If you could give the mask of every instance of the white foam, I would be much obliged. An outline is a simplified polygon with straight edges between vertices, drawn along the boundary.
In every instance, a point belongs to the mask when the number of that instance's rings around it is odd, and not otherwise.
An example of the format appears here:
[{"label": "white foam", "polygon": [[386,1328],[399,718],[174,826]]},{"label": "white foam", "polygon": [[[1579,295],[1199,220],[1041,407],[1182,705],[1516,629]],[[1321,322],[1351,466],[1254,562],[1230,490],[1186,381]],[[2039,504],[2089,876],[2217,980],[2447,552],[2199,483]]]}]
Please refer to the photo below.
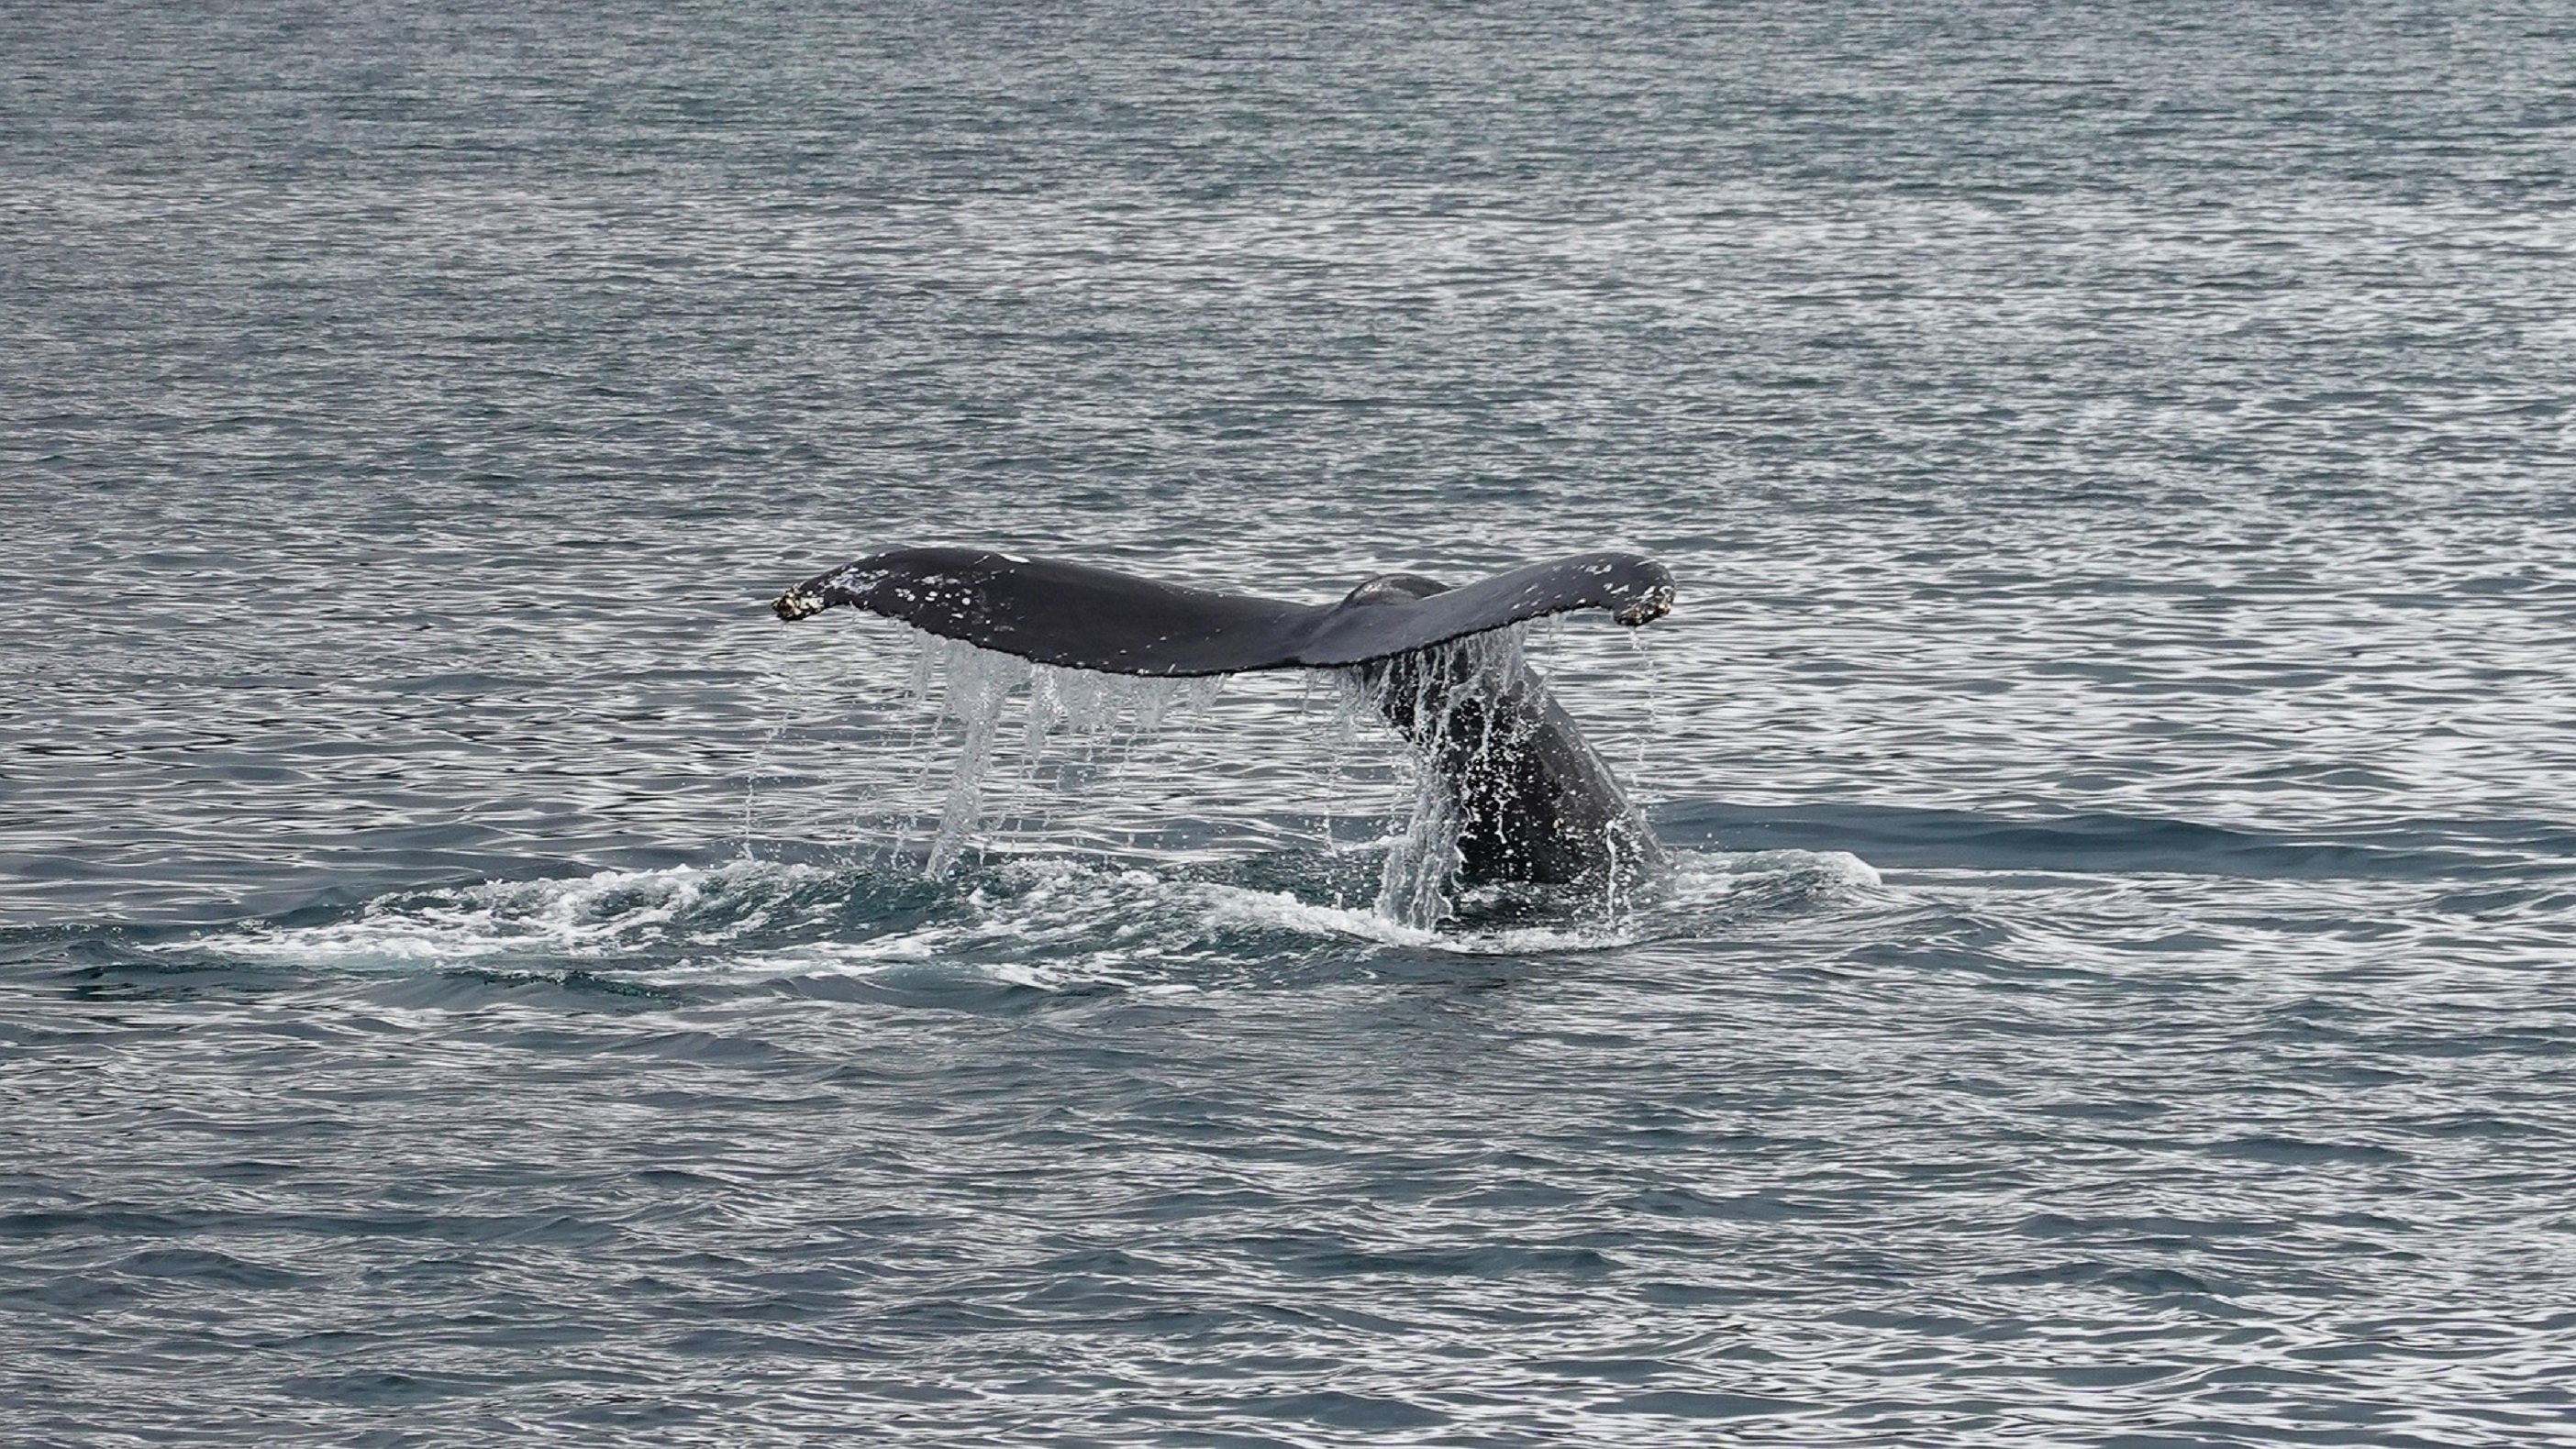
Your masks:
[{"label": "white foam", "polygon": [[371,902],[352,918],[307,926],[257,925],[157,947],[327,968],[414,970],[517,960],[548,970],[591,962],[665,981],[934,973],[1051,991],[1103,982],[1132,990],[1171,984],[1174,974],[1275,956],[1275,944],[1243,954],[1247,933],[1396,951],[1478,956],[1526,956],[1592,952],[1653,940],[1687,939],[1715,924],[1851,896],[1879,886],[1877,871],[1845,852],[1768,851],[1738,855],[1677,851],[1673,876],[1647,900],[1609,916],[1490,927],[1421,927],[1375,908],[1316,902],[1291,893],[1059,857],[1014,859],[985,872],[923,919],[910,914],[875,934],[848,934],[852,895],[882,887],[884,867],[828,868],[756,860],[399,893]]},{"label": "white foam", "polygon": [[679,939],[714,945],[778,924],[782,914],[795,914],[794,893],[832,877],[820,868],[745,859],[710,868],[680,867],[649,871],[604,871],[576,879],[484,883],[467,887],[399,893],[370,902],[353,919],[301,927],[263,925],[167,944],[159,949],[213,950],[248,959],[340,967],[442,965],[518,955],[593,960]]},{"label": "white foam", "polygon": [[1773,850],[1741,853],[1672,851],[1673,872],[1666,887],[1664,906],[1685,908],[1719,903],[1754,892],[1787,890],[1808,898],[1845,897],[1879,888],[1883,883],[1877,870],[1855,854],[1836,851]]},{"label": "white foam", "polygon": [[1435,933],[1391,918],[1375,910],[1360,910],[1303,901],[1285,891],[1271,892],[1206,883],[1195,888],[1204,901],[1203,924],[1215,929],[1247,928],[1326,938],[1344,938],[1420,947],[1437,944]]}]

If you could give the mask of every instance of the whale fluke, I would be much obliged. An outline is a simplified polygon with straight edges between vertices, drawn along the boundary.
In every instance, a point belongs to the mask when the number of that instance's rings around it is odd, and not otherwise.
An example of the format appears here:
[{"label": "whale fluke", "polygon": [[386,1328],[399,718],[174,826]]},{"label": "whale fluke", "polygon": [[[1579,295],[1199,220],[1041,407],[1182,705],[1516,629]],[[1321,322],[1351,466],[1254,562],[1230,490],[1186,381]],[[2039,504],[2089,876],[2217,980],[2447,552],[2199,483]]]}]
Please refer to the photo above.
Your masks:
[{"label": "whale fluke", "polygon": [[1675,592],[1664,566],[1631,553],[1595,552],[1530,566],[1456,588],[1416,575],[1384,575],[1363,583],[1334,605],[1301,604],[1169,585],[1091,566],[971,549],[917,547],[870,555],[801,583],[772,602],[775,614],[793,622],[842,604],[893,618],[933,634],[1059,667],[1167,678],[1291,668],[1353,668],[1390,724],[1423,754],[1458,816],[1458,868],[1470,880],[1618,887],[1662,869],[1664,853],[1604,762],[1514,647],[1477,636],[1544,616],[1598,607],[1634,627],[1669,613]]},{"label": "whale fluke", "polygon": [[1546,615],[1596,608],[1610,610],[1622,624],[1641,625],[1669,611],[1673,597],[1672,577],[1662,565],[1636,555],[1612,552],[1580,554],[1417,598],[1362,598],[1367,586],[1339,604],[1309,605],[1170,585],[1092,566],[971,549],[912,547],[868,556],[798,584],[772,603],[779,618],[796,621],[840,604],[884,615],[937,635],[1055,666],[1148,676],[1198,676],[1297,667],[1335,667],[1368,663]]}]

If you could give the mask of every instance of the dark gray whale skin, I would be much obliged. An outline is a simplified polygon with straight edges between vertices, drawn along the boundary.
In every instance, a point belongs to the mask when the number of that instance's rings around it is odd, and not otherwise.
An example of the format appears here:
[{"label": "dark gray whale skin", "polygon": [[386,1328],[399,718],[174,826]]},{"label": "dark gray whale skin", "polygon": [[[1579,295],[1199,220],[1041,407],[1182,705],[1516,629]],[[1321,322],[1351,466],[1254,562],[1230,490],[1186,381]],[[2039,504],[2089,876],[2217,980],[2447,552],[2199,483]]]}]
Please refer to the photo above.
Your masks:
[{"label": "dark gray whale skin", "polygon": [[1149,676],[1180,677],[1286,668],[1353,667],[1392,726],[1421,752],[1445,785],[1459,822],[1460,874],[1464,880],[1619,888],[1662,870],[1666,856],[1606,764],[1514,648],[1480,636],[1517,622],[1579,609],[1606,608],[1621,624],[1642,625],[1670,611],[1674,585],[1664,566],[1625,552],[1589,552],[1453,588],[1415,575],[1388,575],[1366,581],[1335,605],[1308,605],[1174,586],[1096,567],[972,549],[915,548],[870,555],[810,579],[772,601],[775,614],[792,622],[841,604],[890,617],[937,635],[1056,666]]},{"label": "dark gray whale skin", "polygon": [[[1459,821],[1460,878],[1472,882],[1512,882],[1622,889],[1665,870],[1668,860],[1641,814],[1626,800],[1611,770],[1517,650],[1470,638],[1360,664],[1356,669],[1386,720],[1423,754],[1444,782]],[[1435,581],[1413,575],[1385,575],[1361,584],[1344,606],[1392,605],[1450,591]]]}]

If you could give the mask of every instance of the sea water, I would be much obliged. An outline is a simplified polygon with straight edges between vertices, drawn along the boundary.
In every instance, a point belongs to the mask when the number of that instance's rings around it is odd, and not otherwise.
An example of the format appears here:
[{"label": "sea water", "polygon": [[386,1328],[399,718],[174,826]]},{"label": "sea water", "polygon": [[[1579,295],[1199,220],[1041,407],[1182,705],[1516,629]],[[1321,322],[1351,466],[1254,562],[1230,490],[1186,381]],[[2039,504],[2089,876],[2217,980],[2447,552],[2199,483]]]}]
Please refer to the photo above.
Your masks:
[{"label": "sea water", "polygon": [[[1006,6],[467,4],[13,7],[0,31],[0,1438],[27,1443],[881,1442],[931,1444],[2576,1443],[2576,689],[2576,437],[2576,116],[2563,5]],[[881,546],[983,544],[1306,602],[1396,569],[1455,582],[1582,548],[1642,550],[1680,580],[1677,612],[1634,636],[1595,616],[1532,631],[1531,652],[1677,858],[1652,897],[1600,914],[1456,892],[1433,913],[1383,908],[1416,768],[1382,725],[1296,675],[1242,677],[1156,721],[1078,681],[1016,681],[987,741],[937,701],[901,628],[840,611],[788,628],[762,606],[790,582]]]}]

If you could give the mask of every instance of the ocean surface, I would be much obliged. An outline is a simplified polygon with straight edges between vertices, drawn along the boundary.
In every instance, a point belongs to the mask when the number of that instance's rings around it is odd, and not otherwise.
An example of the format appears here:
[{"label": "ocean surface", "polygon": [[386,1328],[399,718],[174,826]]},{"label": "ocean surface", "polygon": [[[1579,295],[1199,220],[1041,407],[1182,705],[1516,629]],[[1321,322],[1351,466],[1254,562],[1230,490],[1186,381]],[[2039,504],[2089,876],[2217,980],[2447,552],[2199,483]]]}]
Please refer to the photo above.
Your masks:
[{"label": "ocean surface", "polygon": [[[13,1444],[2576,1445],[2576,16],[2563,3],[1575,5],[41,4],[0,5],[0,1441]],[[866,551],[981,544],[1305,601],[1390,569],[1461,580],[1587,548],[1645,551],[1678,575],[1678,611],[1644,631],[1574,616],[1525,640],[1677,856],[1672,875],[1628,900],[1380,904],[1413,765],[1327,677],[1124,688],[1114,729],[1037,731],[1012,701],[954,867],[930,873],[965,731],[903,628],[839,611],[790,629],[763,607],[783,586]]]}]

